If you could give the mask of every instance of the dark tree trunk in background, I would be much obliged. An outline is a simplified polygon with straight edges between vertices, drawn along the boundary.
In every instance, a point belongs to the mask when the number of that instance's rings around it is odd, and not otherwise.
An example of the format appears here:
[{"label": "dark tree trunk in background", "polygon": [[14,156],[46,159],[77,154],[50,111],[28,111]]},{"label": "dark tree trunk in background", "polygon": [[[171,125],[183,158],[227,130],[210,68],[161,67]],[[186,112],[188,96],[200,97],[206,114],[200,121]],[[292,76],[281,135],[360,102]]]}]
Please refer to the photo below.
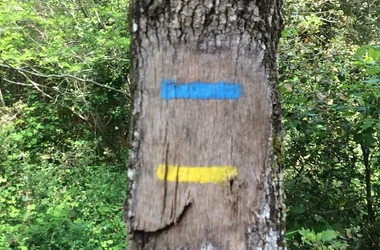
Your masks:
[{"label": "dark tree trunk in background", "polygon": [[370,155],[370,151],[369,147],[364,145],[365,144],[361,144],[362,151],[363,155],[363,161],[365,168],[365,176],[366,192],[367,210],[368,214],[368,218],[371,223],[375,222],[376,217],[375,214],[373,207],[372,198],[371,176],[371,168],[369,159]]},{"label": "dark tree trunk in background", "polygon": [[207,250],[274,249],[282,249],[284,245],[284,216],[282,196],[282,171],[280,106],[277,83],[276,51],[282,26],[280,15],[280,0],[259,1],[239,0],[135,0],[132,4],[132,81],[134,95],[132,145],[130,159],[128,200],[125,212],[125,217],[129,238],[129,249],[203,249]]}]

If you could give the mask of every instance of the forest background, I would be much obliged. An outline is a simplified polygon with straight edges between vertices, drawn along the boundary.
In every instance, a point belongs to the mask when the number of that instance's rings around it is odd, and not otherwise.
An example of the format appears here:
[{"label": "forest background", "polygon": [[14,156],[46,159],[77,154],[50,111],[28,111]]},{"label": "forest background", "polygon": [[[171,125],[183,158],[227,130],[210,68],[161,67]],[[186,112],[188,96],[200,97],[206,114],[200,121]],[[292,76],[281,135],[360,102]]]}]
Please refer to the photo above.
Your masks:
[{"label": "forest background", "polygon": [[[128,134],[130,115],[129,71],[130,61],[128,53],[130,40],[127,20],[128,0],[1,0],[0,7],[0,249],[126,249],[126,234],[122,220],[122,210],[128,178]],[[284,2],[283,14],[285,25],[279,51],[279,65],[285,135],[284,161],[285,165],[284,180],[287,211],[286,236],[290,249],[380,249],[380,0],[289,0]]]}]

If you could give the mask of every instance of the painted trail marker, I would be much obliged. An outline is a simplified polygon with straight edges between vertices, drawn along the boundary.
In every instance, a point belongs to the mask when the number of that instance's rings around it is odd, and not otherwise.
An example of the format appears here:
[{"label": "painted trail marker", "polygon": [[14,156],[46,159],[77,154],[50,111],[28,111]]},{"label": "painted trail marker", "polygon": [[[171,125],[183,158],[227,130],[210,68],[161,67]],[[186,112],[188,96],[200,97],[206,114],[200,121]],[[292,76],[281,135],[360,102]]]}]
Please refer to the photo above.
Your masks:
[{"label": "painted trail marker", "polygon": [[[235,99],[239,99],[242,94],[242,89],[241,84],[222,81],[219,81],[214,83],[197,81],[185,83],[179,83],[175,80],[163,80],[161,83],[161,98],[165,100],[178,99],[199,99],[203,100],[218,99],[222,100]],[[230,180],[238,174],[237,168],[230,166],[183,166],[160,164],[157,169],[156,173],[157,179],[173,182],[198,183],[202,184],[213,183],[215,184]]]},{"label": "painted trail marker", "polygon": [[160,164],[157,169],[156,174],[159,180],[165,180],[171,182],[194,183],[206,184],[207,183],[221,183],[229,180],[237,176],[238,172],[237,168],[230,166],[184,166],[172,165]]},{"label": "painted trail marker", "polygon": [[219,99],[223,100],[232,99],[237,99],[241,97],[242,93],[242,88],[240,84],[236,83],[232,83],[221,81],[213,83],[196,81],[187,83],[179,83],[174,80],[163,80],[161,83],[161,98],[165,100],[176,99]]}]

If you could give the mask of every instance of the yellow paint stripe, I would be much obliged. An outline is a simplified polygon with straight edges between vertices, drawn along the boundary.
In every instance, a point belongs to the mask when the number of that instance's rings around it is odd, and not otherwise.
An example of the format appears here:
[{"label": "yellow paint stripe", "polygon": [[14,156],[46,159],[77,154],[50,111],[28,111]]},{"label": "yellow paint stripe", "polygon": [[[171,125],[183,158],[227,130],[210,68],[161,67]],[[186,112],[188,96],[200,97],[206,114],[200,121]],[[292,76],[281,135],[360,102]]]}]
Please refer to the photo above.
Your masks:
[{"label": "yellow paint stripe", "polygon": [[185,166],[171,165],[159,164],[156,173],[158,179],[173,182],[198,183],[204,184],[205,183],[220,183],[231,179],[236,176],[238,172],[236,167],[230,166]]}]

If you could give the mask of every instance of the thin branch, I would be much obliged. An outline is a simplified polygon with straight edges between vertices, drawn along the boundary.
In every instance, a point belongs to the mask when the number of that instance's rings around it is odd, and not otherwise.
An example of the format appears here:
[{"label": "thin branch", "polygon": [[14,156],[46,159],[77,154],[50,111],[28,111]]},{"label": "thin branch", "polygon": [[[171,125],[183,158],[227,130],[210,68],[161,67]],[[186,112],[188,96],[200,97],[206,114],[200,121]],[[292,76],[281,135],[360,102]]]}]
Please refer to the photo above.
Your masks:
[{"label": "thin branch", "polygon": [[1,89],[0,90],[0,107],[5,107],[6,106],[5,103]]},{"label": "thin branch", "polygon": [[96,9],[94,9],[94,11],[99,23],[100,24],[104,27],[102,28],[106,28],[106,25],[102,22]]},{"label": "thin branch", "polygon": [[334,20],[330,20],[323,18],[319,17],[319,19],[325,22],[334,23],[338,23],[338,21]]},{"label": "thin branch", "polygon": [[[351,210],[357,207],[361,206],[361,204],[356,204],[354,205],[353,205],[349,207],[345,207],[338,211],[344,211]],[[335,208],[334,210],[324,211],[318,211],[318,213],[323,214],[336,213],[337,211]]]},{"label": "thin branch", "polygon": [[53,97],[43,91],[40,87],[43,87],[48,88],[45,86],[43,86],[36,83],[26,76],[24,75],[31,83],[32,84],[27,84],[19,82],[17,82],[7,79],[4,78],[3,80],[9,83],[17,85],[31,87],[36,89],[45,96],[51,99],[53,99]]},{"label": "thin branch", "polygon": [[3,78],[3,80],[9,83],[22,86],[32,87],[34,86],[30,84],[20,83],[22,82],[17,82],[7,79]]},{"label": "thin branch", "polygon": [[[25,76],[25,73],[40,77],[47,78],[70,78],[78,81],[91,83],[100,87],[101,87],[114,91],[127,95],[128,95],[128,93],[124,91],[105,85],[104,85],[93,80],[81,78],[73,75],[65,74],[57,75],[59,74],[48,74],[48,75],[35,71],[35,72],[20,68],[16,68],[6,64],[1,64],[0,62],[0,66],[3,67],[13,69],[17,71],[21,74]],[[30,82],[34,85],[36,83],[32,82]],[[30,79],[27,80],[31,81]]]},{"label": "thin branch", "polygon": [[89,16],[84,6],[82,1],[80,0],[79,2],[80,4],[80,8],[85,17],[85,18],[89,18]]},{"label": "thin branch", "polygon": [[33,87],[43,94],[45,96],[50,97],[48,98],[53,99],[50,95],[44,92],[40,87],[41,86],[29,78],[26,74],[21,71],[17,71],[21,74],[33,85]]},{"label": "thin branch", "polygon": [[68,109],[80,118],[85,121],[88,121],[88,118],[85,117],[76,111],[75,112],[74,108],[70,108],[69,106],[65,105],[63,106],[67,108],[68,108]]}]

